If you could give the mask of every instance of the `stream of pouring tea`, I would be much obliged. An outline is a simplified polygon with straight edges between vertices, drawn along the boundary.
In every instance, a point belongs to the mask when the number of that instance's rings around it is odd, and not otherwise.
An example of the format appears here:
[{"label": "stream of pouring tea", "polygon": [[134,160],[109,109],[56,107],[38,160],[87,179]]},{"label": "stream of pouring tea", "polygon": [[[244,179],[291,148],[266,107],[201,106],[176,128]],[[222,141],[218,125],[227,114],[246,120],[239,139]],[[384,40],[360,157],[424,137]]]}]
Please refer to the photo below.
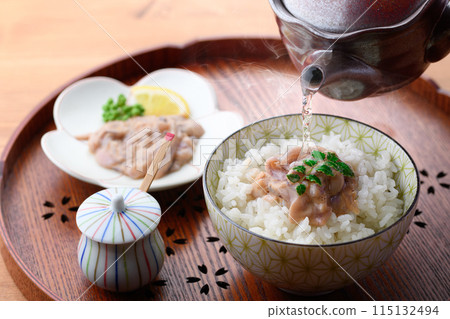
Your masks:
[{"label": "stream of pouring tea", "polygon": [[312,108],[311,101],[314,94],[314,92],[309,91],[305,91],[303,92],[302,103],[302,133],[303,131],[302,138],[302,150],[306,151],[309,147],[311,143],[311,131],[310,127],[312,118]]},{"label": "stream of pouring tea", "polygon": [[313,95],[317,92],[321,85],[323,80],[323,74],[321,70],[313,66],[308,68],[303,71],[301,76],[302,98],[302,130],[303,134],[302,139],[302,153],[306,153],[310,147],[315,147],[315,143],[311,142],[311,131],[312,109],[312,105],[311,103]]}]

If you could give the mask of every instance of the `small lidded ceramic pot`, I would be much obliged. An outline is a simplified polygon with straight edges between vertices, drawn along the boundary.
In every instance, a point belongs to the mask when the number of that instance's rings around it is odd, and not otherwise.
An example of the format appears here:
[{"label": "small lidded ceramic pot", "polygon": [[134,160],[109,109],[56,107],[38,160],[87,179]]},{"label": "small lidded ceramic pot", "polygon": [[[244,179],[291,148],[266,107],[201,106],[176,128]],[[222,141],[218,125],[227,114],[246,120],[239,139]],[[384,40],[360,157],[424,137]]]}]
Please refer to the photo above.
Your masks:
[{"label": "small lidded ceramic pot", "polygon": [[161,236],[157,229],[161,214],[161,210],[157,201],[147,193],[135,188],[112,188],[102,190],[92,195],[83,202],[77,212],[76,219],[77,225],[82,234],[78,247],[78,262],[83,272],[90,282],[100,287],[108,290],[122,292],[135,290],[147,284],[156,277],[163,265],[165,247]]}]

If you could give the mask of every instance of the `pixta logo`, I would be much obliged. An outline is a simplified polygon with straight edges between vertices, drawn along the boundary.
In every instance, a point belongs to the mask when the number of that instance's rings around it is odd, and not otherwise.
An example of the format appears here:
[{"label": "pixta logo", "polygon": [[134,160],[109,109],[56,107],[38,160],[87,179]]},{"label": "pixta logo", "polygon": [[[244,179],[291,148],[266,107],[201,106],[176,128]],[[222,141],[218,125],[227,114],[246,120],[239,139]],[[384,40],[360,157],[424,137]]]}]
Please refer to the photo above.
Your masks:
[{"label": "pixta logo", "polygon": [[[137,171],[145,173],[150,165],[157,151],[165,141],[164,134],[152,131],[150,129],[144,128],[126,141],[126,167],[134,168]],[[167,151],[166,155],[158,167],[163,167],[171,161],[171,148],[174,146],[170,146]]]}]

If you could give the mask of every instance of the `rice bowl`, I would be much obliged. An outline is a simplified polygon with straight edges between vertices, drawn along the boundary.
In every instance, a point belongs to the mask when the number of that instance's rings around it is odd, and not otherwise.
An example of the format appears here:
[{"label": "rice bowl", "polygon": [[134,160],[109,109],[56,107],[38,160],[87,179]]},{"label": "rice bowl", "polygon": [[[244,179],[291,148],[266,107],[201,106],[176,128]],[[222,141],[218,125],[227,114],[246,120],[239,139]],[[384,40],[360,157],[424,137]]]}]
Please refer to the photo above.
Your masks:
[{"label": "rice bowl", "polygon": [[[391,212],[387,209],[370,223],[371,208],[366,212],[364,217],[348,223],[344,220],[338,221],[343,228],[332,239],[316,230],[293,231],[288,229],[272,234],[268,231],[279,227],[260,227],[265,224],[257,219],[258,210],[254,208],[240,212],[241,219],[237,219],[230,210],[243,206],[242,201],[247,200],[245,192],[244,177],[240,176],[239,165],[230,166],[230,173],[236,181],[236,194],[218,193],[227,188],[227,185],[219,185],[222,176],[228,168],[226,160],[235,160],[235,164],[245,161],[245,155],[252,147],[261,150],[262,145],[269,143],[271,139],[291,139],[302,134],[301,119],[299,115],[293,114],[265,119],[242,128],[231,135],[220,144],[211,155],[206,165],[203,177],[203,186],[208,212],[218,236],[228,251],[241,266],[254,275],[286,291],[303,295],[312,295],[321,294],[344,287],[366,276],[381,266],[399,245],[411,224],[419,195],[418,170],[408,153],[393,139],[376,129],[365,124],[350,119],[324,114],[314,114],[311,125],[311,137],[318,144],[324,134],[343,141],[350,140],[358,150],[370,156],[378,157],[377,166],[385,162],[383,170],[387,170],[385,183],[369,170],[371,165],[365,164],[367,172],[355,170],[359,177],[367,175],[370,182],[362,185],[382,186],[384,194],[386,189],[392,189],[389,179],[395,181],[395,190],[388,197],[388,201],[401,211]],[[309,245],[306,238],[313,233],[316,240],[322,240],[323,244],[315,243],[313,239]],[[354,232],[352,222],[361,226],[362,233]],[[358,191],[361,202],[366,187],[361,187]],[[284,224],[280,212],[277,223]],[[373,233],[368,234],[364,228],[372,229]],[[349,233],[345,228],[351,225]],[[292,238],[287,237],[289,233],[293,234]],[[334,226],[327,225],[328,230]],[[363,200],[359,205],[365,205]]]}]

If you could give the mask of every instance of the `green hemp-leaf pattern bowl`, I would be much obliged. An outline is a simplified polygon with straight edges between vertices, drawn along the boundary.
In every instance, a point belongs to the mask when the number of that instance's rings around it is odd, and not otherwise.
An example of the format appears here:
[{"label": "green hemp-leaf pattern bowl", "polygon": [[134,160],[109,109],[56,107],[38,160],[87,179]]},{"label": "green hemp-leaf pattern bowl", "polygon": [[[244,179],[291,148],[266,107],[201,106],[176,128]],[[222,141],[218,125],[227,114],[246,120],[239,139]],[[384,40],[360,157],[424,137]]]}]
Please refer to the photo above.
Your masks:
[{"label": "green hemp-leaf pattern bowl", "polygon": [[263,120],[242,128],[228,137],[214,150],[206,165],[203,180],[203,185],[208,212],[219,237],[232,256],[249,272],[286,291],[307,295],[324,293],[341,288],[363,278],[381,266],[400,244],[410,225],[417,202],[419,193],[417,168],[408,153],[395,141],[385,134],[372,127],[350,119],[320,114],[313,115],[311,127],[311,136],[313,140],[319,141],[322,135],[331,133],[340,134],[342,139],[351,139],[363,152],[375,154],[387,149],[398,169],[395,179],[399,195],[404,201],[403,215],[400,219],[387,228],[371,236],[358,240],[339,244],[319,245],[304,245],[284,242],[257,235],[234,222],[220,211],[215,195],[219,179],[218,172],[223,169],[223,162],[233,154],[242,160],[249,146],[256,145],[258,140],[285,137],[302,136],[302,116],[294,114],[275,117]]}]

